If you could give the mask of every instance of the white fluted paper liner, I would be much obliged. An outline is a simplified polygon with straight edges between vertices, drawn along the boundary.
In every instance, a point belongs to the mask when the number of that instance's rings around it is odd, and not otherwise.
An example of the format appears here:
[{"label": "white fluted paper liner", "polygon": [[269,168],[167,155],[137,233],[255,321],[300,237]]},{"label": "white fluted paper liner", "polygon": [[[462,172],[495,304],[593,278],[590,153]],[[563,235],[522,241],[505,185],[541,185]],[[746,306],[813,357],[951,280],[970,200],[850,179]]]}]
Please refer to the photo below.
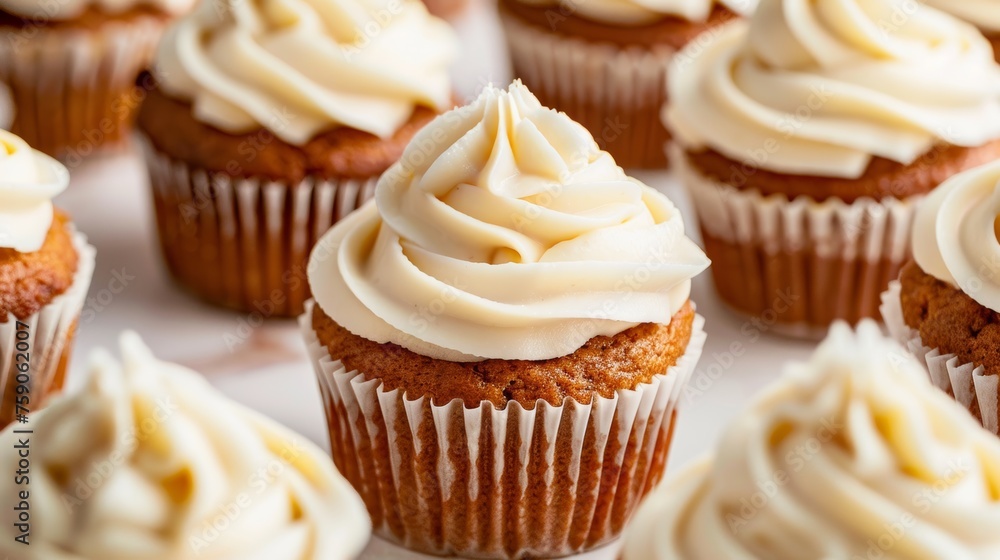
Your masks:
[{"label": "white fluted paper liner", "polygon": [[[94,271],[96,255],[96,249],[87,243],[87,237],[73,230],[73,245],[78,254],[78,266],[70,287],[30,317],[19,319],[9,313],[5,322],[0,324],[0,406],[0,425],[5,425],[14,419],[16,412],[18,364],[25,362],[25,357],[18,358],[18,354],[28,354],[30,399],[28,408],[33,411],[41,407],[48,392],[59,387],[52,387],[59,374],[60,363],[72,340],[77,321],[81,314]],[[18,338],[18,332],[28,333],[26,338]],[[19,328],[18,323],[27,326]]]},{"label": "white fluted paper liner", "polygon": [[881,310],[890,336],[898,341],[925,366],[933,384],[948,394],[979,418],[986,429],[995,434],[1000,434],[1000,415],[998,393],[1000,386],[1000,376],[986,374],[984,368],[971,363],[962,363],[959,357],[954,354],[943,353],[939,348],[931,348],[925,345],[918,331],[908,326],[904,319],[901,300],[901,283],[894,280],[883,294]]},{"label": "white fluted paper liner", "polygon": [[169,270],[181,285],[208,301],[262,316],[294,317],[302,313],[304,302],[310,297],[305,274],[309,253],[319,238],[335,223],[373,197],[377,178],[355,179],[327,179],[311,176],[296,184],[251,177],[237,177],[193,167],[158,150],[146,136],[139,134],[137,138],[148,165],[161,245]]},{"label": "white fluted paper liner", "polygon": [[832,198],[821,202],[805,197],[790,200],[784,195],[763,196],[757,190],[741,190],[701,174],[691,166],[683,152],[674,146],[671,151],[673,164],[692,199],[703,235],[717,289],[725,302],[741,313],[756,316],[768,315],[771,330],[790,336],[813,339],[823,337],[834,320],[843,319],[853,323],[865,317],[878,318],[879,297],[910,256],[909,236],[920,196],[877,200],[863,198],[851,203]]},{"label": "white fluted paper liner", "polygon": [[624,48],[608,43],[597,43],[548,32],[523,22],[501,10],[501,19],[505,30],[516,77],[522,79],[544,104],[565,112],[588,129],[602,147],[610,152],[622,167],[662,167],[666,161],[663,149],[668,137],[659,115],[666,98],[667,69],[675,53],[673,49],[665,45],[650,49],[641,47]]},{"label": "white fluted paper liner", "polygon": [[[586,406],[568,398],[561,407],[539,400],[531,411],[514,401],[501,411],[488,402],[469,410],[459,399],[444,405],[431,404],[427,398],[410,399],[399,390],[386,391],[379,381],[357,371],[346,371],[340,361],[332,359],[312,328],[312,304],[299,320],[318,379],[330,427],[333,452],[340,469],[366,500],[378,535],[424,553],[482,558],[559,557],[595,548],[616,539],[644,496],[662,477],[677,403],[694,370],[705,344],[704,318],[696,316],[689,347],[674,367],[635,389],[619,391],[614,398],[596,397]],[[421,452],[430,449],[433,468],[420,469]],[[388,450],[389,461],[379,460],[379,450]]]},{"label": "white fluted paper liner", "polygon": [[127,134],[145,92],[134,92],[136,78],[149,64],[165,25],[165,19],[150,16],[121,21],[110,21],[96,29],[54,29],[44,26],[7,29],[0,34],[0,77],[10,88],[14,104],[15,120],[11,130],[37,149],[72,162],[89,155],[100,148],[127,140]]}]

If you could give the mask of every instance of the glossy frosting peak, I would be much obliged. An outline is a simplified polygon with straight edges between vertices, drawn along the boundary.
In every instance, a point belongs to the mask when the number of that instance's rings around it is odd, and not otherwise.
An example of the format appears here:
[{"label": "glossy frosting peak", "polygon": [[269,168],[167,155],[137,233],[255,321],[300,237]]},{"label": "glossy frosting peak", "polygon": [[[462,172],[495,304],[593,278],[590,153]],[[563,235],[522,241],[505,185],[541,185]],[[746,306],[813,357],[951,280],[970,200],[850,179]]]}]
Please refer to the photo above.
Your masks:
[{"label": "glossy frosting peak", "polygon": [[[103,351],[94,355],[90,378],[81,393],[62,395],[31,417],[28,424],[15,424],[0,434],[0,467],[12,474],[0,483],[0,497],[9,505],[0,516],[0,551],[20,560],[354,560],[367,543],[371,528],[363,503],[335,469],[330,458],[314,444],[267,419],[226,399],[193,371],[156,360],[133,332],[122,336],[123,365]],[[15,542],[14,508],[21,490],[28,490],[32,519],[29,547]],[[16,446],[21,439],[30,439],[30,485],[15,483],[19,450]],[[14,429],[34,431],[30,434],[14,433]]]},{"label": "glossy frosting peak", "polygon": [[737,417],[726,431],[714,460],[698,463],[676,479],[659,487],[644,505],[626,539],[624,560],[778,560],[879,558],[885,560],[943,559],[984,560],[1000,557],[1000,537],[994,529],[1000,521],[1000,440],[980,427],[966,410],[932,385],[920,364],[900,346],[884,337],[874,321],[864,321],[854,334],[844,323],[836,324],[809,363],[790,366],[782,379]]},{"label": "glossy frosting peak", "polygon": [[980,304],[1000,313],[1000,162],[995,162],[957,175],[934,190],[922,203],[917,212],[912,240],[915,260],[923,271],[962,290]]},{"label": "glossy frosting peak", "polygon": [[0,248],[7,248],[26,253],[38,251],[43,245],[54,218],[54,210],[51,200],[69,185],[69,171],[56,160],[31,148],[24,140],[9,132],[0,130]]},{"label": "glossy frosting peak", "polygon": [[380,343],[392,342],[424,355],[457,362],[489,358],[542,360],[570,354],[595,335],[612,335],[643,322],[667,323],[689,297],[690,279],[708,266],[707,258],[684,234],[683,218],[665,196],[629,177],[598,147],[589,132],[563,114],[544,107],[517,81],[506,92],[489,86],[472,104],[440,116],[415,137],[399,162],[379,180],[375,200],[336,225],[319,243],[310,260],[309,279],[316,301],[329,316],[353,333]]},{"label": "glossy frosting peak", "polygon": [[249,1],[207,0],[170,29],[161,44],[154,69],[159,84],[169,95],[192,102],[195,118],[229,133],[241,133],[264,127],[289,144],[303,145],[319,133],[338,127],[348,127],[389,138],[408,121],[417,105],[442,110],[451,107],[452,91],[448,71],[457,54],[457,39],[447,23],[430,15],[420,0],[269,0]]},{"label": "glossy frosting peak", "polygon": [[669,104],[664,117],[681,146],[691,151],[710,148],[738,162],[781,173],[850,178],[860,178],[874,156],[908,165],[940,143],[976,147],[1000,137],[1000,68],[995,64],[991,45],[974,26],[912,0],[763,0],[750,23],[735,22],[678,54],[671,70]]}]

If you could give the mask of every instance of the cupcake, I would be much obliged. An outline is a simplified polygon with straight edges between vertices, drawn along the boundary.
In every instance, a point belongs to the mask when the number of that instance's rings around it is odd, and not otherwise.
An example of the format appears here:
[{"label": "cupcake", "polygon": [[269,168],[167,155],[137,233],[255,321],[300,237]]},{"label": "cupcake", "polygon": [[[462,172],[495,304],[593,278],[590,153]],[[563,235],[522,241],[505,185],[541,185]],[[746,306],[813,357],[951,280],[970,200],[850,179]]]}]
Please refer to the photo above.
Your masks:
[{"label": "cupcake", "polygon": [[664,146],[670,136],[657,117],[666,98],[667,68],[677,52],[703,33],[752,10],[757,0],[586,0],[499,0],[500,15],[507,36],[514,73],[536,92],[542,103],[563,111],[589,129],[602,148],[610,152],[619,164],[625,167],[658,168],[667,164]]},{"label": "cupcake", "polygon": [[69,173],[64,166],[52,158],[32,149],[25,141],[9,132],[0,130],[0,365],[3,382],[0,386],[0,428],[41,407],[49,394],[59,390],[63,383],[78,319],[82,310],[95,265],[95,250],[75,228],[67,215],[54,209],[51,199],[66,188],[69,182]]},{"label": "cupcake", "polygon": [[931,193],[918,209],[912,238],[914,259],[903,268],[898,282],[894,282],[883,296],[883,313],[891,333],[907,346],[926,366],[935,384],[959,401],[993,433],[1000,431],[998,388],[1000,383],[1000,232],[996,227],[1000,214],[1000,161],[956,176]]},{"label": "cupcake", "polygon": [[[89,381],[79,393],[61,395],[21,427],[12,426],[0,434],[0,465],[11,473],[0,485],[0,497],[10,504],[1,515],[0,551],[20,560],[193,560],[197,559],[286,560],[354,560],[368,542],[371,528],[361,500],[334,468],[326,454],[309,441],[257,413],[229,401],[195,373],[180,366],[158,361],[133,332],[121,337],[122,365],[102,350],[94,354]],[[24,462],[30,453],[30,478],[13,475]]]},{"label": "cupcake", "polygon": [[763,0],[751,22],[735,22],[680,55],[671,70],[670,99],[663,116],[674,136],[677,167],[696,208],[708,256],[712,259],[716,289],[727,304],[741,314],[766,318],[777,332],[815,339],[837,318],[854,323],[865,317],[879,318],[879,296],[910,256],[909,235],[917,200],[952,175],[1000,157],[1000,73],[989,44],[975,28],[934,9],[922,7],[906,17],[897,17],[900,2],[889,0],[836,0],[821,4],[784,0]]},{"label": "cupcake", "polygon": [[299,315],[308,296],[305,266],[314,241],[333,224],[371,196],[376,178],[396,161],[413,134],[453,102],[448,69],[457,52],[457,41],[448,24],[429,15],[419,0],[384,3],[379,0],[265,0],[258,2],[207,0],[169,30],[156,55],[155,78],[158,85],[141,106],[138,124],[149,169],[160,241],[169,271],[181,286],[209,302],[265,317]]},{"label": "cupcake", "polygon": [[991,41],[998,61],[1000,61],[1000,3],[996,0],[922,0],[927,4],[956,16],[974,24],[981,29],[985,36]]},{"label": "cupcake", "polygon": [[616,538],[644,495],[661,479],[670,444],[676,404],[704,345],[703,323],[689,300],[691,278],[709,266],[704,254],[685,236],[681,216],[669,199],[626,175],[584,128],[561,113],[546,108],[518,81],[506,91],[488,87],[474,103],[441,116],[416,135],[401,159],[378,182],[375,199],[332,228],[316,245],[309,264],[309,280],[316,301],[300,319],[326,406],[334,461],[367,503],[377,534],[420,552],[480,558],[556,557],[593,549]]},{"label": "cupcake", "polygon": [[63,0],[48,2],[33,0],[3,0],[0,4],[0,78],[10,89],[15,108],[12,130],[35,148],[51,155],[77,161],[103,147],[123,142],[128,138],[136,110],[145,94],[145,84],[136,84],[136,79],[149,62],[162,31],[172,18],[190,9],[195,0]]},{"label": "cupcake", "polygon": [[642,507],[625,539],[622,560],[665,560],[940,559],[983,559],[1000,557],[998,474],[1000,470],[1000,442],[976,425],[966,413],[929,383],[919,364],[898,345],[882,337],[879,326],[866,319],[853,334],[845,323],[836,324],[808,364],[797,364],[730,424],[713,458],[697,462],[657,489]]},{"label": "cupcake", "polygon": [[469,5],[469,0],[422,0],[431,14],[443,18],[454,18],[461,14]]}]

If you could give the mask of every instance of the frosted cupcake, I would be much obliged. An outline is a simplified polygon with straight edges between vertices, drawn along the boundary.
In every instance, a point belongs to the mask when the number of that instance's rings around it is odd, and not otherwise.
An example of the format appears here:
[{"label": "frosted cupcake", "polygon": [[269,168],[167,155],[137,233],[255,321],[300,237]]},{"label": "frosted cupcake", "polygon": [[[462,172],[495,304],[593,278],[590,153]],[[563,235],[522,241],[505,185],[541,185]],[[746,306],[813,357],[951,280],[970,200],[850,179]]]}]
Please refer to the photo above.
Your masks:
[{"label": "frosted cupcake", "polygon": [[667,69],[674,54],[701,34],[737,17],[751,13],[757,0],[501,0],[499,4],[515,74],[536,92],[542,103],[563,111],[590,130],[603,149],[609,151],[619,164],[625,167],[662,167],[667,163],[663,146],[670,137],[658,117],[666,96]]},{"label": "frosted cupcake", "polygon": [[996,0],[922,0],[927,4],[941,10],[945,11],[976,25],[992,43],[998,61],[1000,61],[1000,2]]},{"label": "frosted cupcake", "polygon": [[918,210],[912,240],[915,259],[903,268],[898,282],[894,282],[883,296],[883,310],[889,330],[910,349],[927,367],[935,384],[959,401],[993,433],[1000,431],[998,388],[1000,384],[1000,265],[1000,232],[995,228],[1000,215],[1000,161],[956,176],[931,193]]},{"label": "frosted cupcake", "polygon": [[260,2],[207,1],[172,27],[159,47],[154,74],[158,85],[144,103],[138,118],[150,174],[160,240],[169,270],[180,285],[209,302],[268,317],[299,315],[308,296],[305,265],[314,241],[337,221],[371,197],[377,177],[396,161],[411,137],[440,111],[453,107],[449,68],[458,51],[455,35],[445,22],[429,15],[420,0],[264,0]]},{"label": "frosted cupcake", "polygon": [[[59,396],[47,409],[31,416],[30,422],[0,433],[0,465],[13,474],[0,484],[0,498],[12,505],[1,514],[0,551],[20,560],[138,560],[142,559],[349,560],[357,558],[370,537],[370,524],[360,500],[334,468],[327,456],[315,445],[274,422],[223,397],[193,371],[157,360],[134,333],[126,333],[121,339],[123,365],[101,350],[93,356],[90,378],[81,392]],[[15,478],[22,452],[31,453],[30,481]]]},{"label": "frosted cupcake", "polygon": [[148,63],[164,28],[172,18],[190,9],[195,0],[63,0],[48,2],[33,0],[3,0],[0,4],[0,79],[10,87],[15,107],[12,131],[43,152],[76,161],[107,145],[119,143],[127,139],[137,109],[145,92],[135,80]]},{"label": "frosted cupcake", "polygon": [[840,559],[986,559],[1000,556],[1000,539],[995,530],[1000,514],[997,474],[1000,470],[1000,441],[976,425],[963,409],[930,385],[920,365],[899,346],[883,338],[877,324],[865,320],[854,335],[844,324],[835,325],[810,362],[789,367],[784,377],[761,396],[729,426],[714,458],[693,464],[675,478],[659,487],[643,506],[626,537],[623,560],[795,560],[819,558]]},{"label": "frosted cupcake", "polygon": [[917,200],[952,175],[1000,156],[1000,68],[995,63],[990,45],[974,27],[926,6],[905,17],[895,16],[905,2],[892,0],[833,0],[820,4],[789,0],[764,0],[751,21],[730,24],[705,44],[682,53],[672,71],[670,102],[663,115],[676,140],[680,176],[693,197],[718,292],[726,303],[743,314],[775,318],[775,328],[787,334],[816,337],[836,318],[853,322],[878,315],[879,296],[909,257],[909,233]]},{"label": "frosted cupcake", "polygon": [[506,91],[488,87],[473,104],[442,115],[416,136],[400,161],[379,180],[375,200],[337,224],[316,246],[308,270],[316,304],[300,319],[326,404],[334,461],[366,501],[378,534],[421,552],[481,558],[555,557],[590,550],[618,536],[644,494],[661,478],[674,424],[675,405],[701,352],[706,335],[689,299],[691,279],[710,263],[684,233],[682,218],[669,199],[626,175],[579,124],[544,106],[517,81]]},{"label": "frosted cupcake", "polygon": [[0,427],[12,422],[16,417],[41,408],[49,394],[62,388],[76,327],[92,277],[95,261],[95,250],[77,230],[67,215],[53,208],[52,199],[66,188],[69,182],[69,174],[64,166],[52,158],[32,149],[23,139],[0,129],[0,375]]}]

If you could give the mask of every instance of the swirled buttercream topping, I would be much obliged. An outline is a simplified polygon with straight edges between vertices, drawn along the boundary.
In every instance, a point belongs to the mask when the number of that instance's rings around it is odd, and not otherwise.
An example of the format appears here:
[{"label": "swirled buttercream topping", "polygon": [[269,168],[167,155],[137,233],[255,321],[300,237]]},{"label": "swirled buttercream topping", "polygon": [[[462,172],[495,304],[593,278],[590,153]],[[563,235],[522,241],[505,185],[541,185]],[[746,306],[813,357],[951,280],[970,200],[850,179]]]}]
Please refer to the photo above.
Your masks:
[{"label": "swirled buttercream topping", "polygon": [[608,153],[600,151],[590,133],[562,113],[546,108],[518,81],[506,91],[488,87],[473,104],[440,116],[415,137],[399,162],[379,180],[375,201],[338,223],[319,243],[311,258],[308,277],[316,301],[331,318],[355,334],[380,343],[393,342],[422,355],[459,362],[490,358],[540,360],[570,354],[596,335],[612,335],[643,322],[668,323],[689,297],[690,279],[708,266],[707,258],[684,234],[683,220],[668,198],[624,174]]},{"label": "swirled buttercream topping", "polygon": [[661,486],[644,504],[626,538],[624,560],[775,560],[881,558],[887,560],[943,559],[984,560],[1000,556],[1000,537],[993,528],[1000,522],[1000,440],[980,427],[965,409],[931,385],[921,365],[900,346],[884,338],[875,322],[865,321],[854,334],[844,323],[835,325],[810,362],[788,368],[785,376],[728,427],[714,460],[696,464],[677,479]]},{"label": "swirled buttercream topping", "polygon": [[1000,32],[1000,0],[921,0],[925,3],[969,22],[984,30],[994,32]]},{"label": "swirled buttercream topping", "polygon": [[0,130],[0,248],[13,249],[22,253],[35,252],[42,248],[54,217],[52,199],[68,186],[69,174],[66,168],[56,160],[31,148],[24,140],[9,132]]},{"label": "swirled buttercream topping", "polygon": [[195,118],[229,133],[242,133],[264,127],[289,144],[302,145],[321,132],[338,127],[351,127],[383,138],[391,136],[407,122],[417,105],[443,110],[451,107],[452,91],[448,71],[457,54],[457,39],[447,23],[430,15],[420,0],[289,0],[223,1],[203,1],[194,12],[174,24],[162,41],[154,68],[158,83],[171,96],[192,101]]},{"label": "swirled buttercream topping", "polygon": [[780,173],[850,178],[860,178],[874,156],[908,165],[940,143],[974,148],[1000,137],[1000,68],[995,64],[991,45],[974,26],[912,0],[763,0],[750,23],[736,21],[692,44],[675,58],[671,71],[669,103],[663,115],[676,140],[689,152],[710,148],[734,160]]},{"label": "swirled buttercream topping", "polygon": [[[27,424],[16,424],[0,434],[0,466],[14,473],[26,444],[30,449],[30,486],[19,484],[13,474],[0,483],[0,497],[13,505],[2,514],[0,551],[22,560],[354,560],[367,543],[371,528],[363,503],[335,469],[330,458],[314,444],[267,419],[226,399],[193,371],[156,360],[133,332],[122,336],[123,366],[104,351],[94,355],[91,376],[82,392],[62,396],[32,416]],[[30,502],[30,546],[16,542],[18,512],[11,508],[22,500]],[[30,498],[18,498],[19,491],[30,490]],[[14,431],[31,430],[30,436]]]}]

